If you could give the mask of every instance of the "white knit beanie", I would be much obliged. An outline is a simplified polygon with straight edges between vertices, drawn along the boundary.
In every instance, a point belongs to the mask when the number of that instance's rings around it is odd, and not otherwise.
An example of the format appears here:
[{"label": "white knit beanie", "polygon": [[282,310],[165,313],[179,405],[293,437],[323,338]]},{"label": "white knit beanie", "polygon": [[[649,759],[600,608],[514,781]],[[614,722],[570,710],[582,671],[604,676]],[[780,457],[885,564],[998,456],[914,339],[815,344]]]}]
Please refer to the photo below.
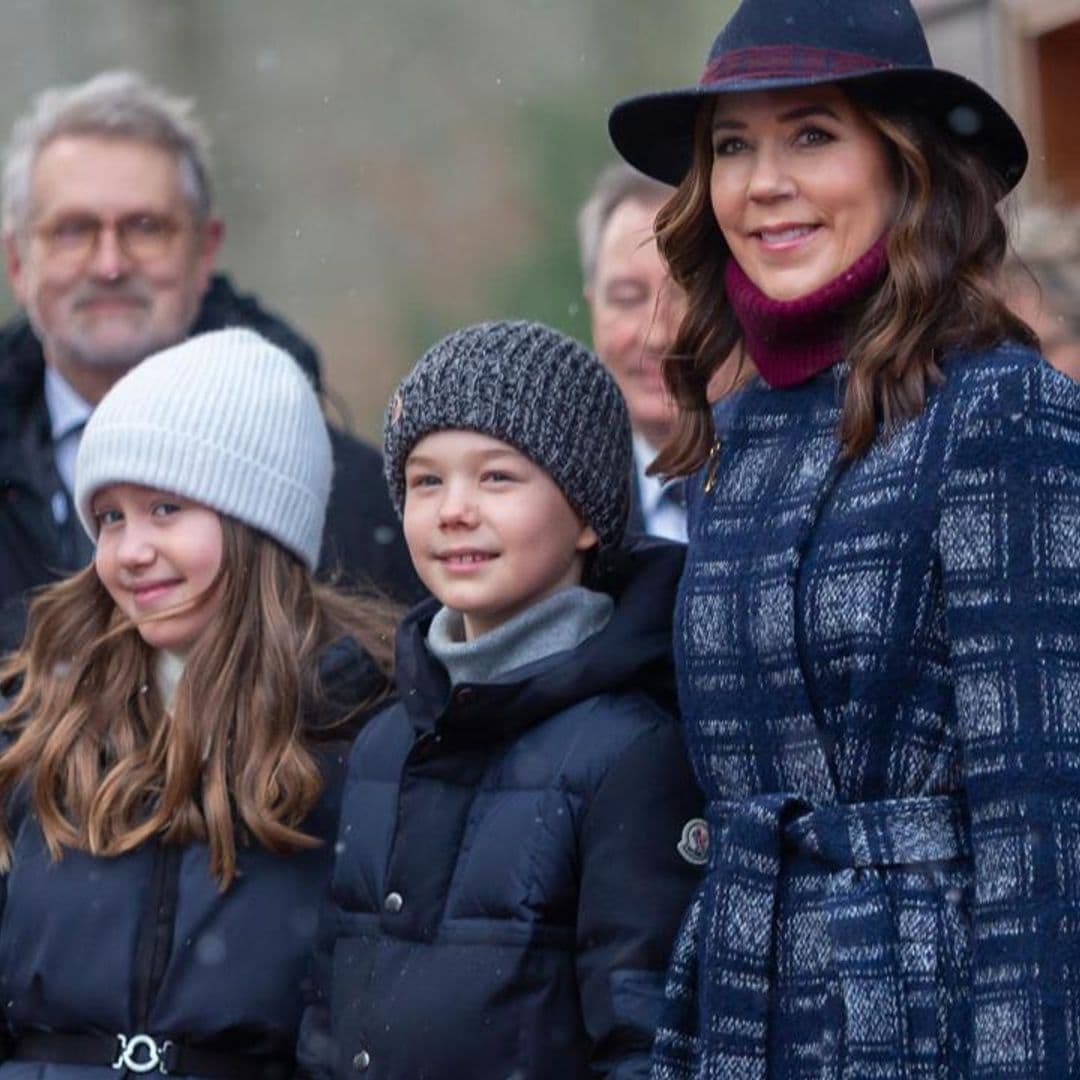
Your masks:
[{"label": "white knit beanie", "polygon": [[147,358],[118,381],[94,410],[81,439],[76,466],[75,501],[80,520],[93,540],[98,532],[90,509],[94,493],[109,484],[126,482],[159,489],[189,498],[268,534],[313,568],[317,565],[332,475],[332,458],[329,437],[314,389],[291,356],[253,331],[236,328],[201,334]]}]

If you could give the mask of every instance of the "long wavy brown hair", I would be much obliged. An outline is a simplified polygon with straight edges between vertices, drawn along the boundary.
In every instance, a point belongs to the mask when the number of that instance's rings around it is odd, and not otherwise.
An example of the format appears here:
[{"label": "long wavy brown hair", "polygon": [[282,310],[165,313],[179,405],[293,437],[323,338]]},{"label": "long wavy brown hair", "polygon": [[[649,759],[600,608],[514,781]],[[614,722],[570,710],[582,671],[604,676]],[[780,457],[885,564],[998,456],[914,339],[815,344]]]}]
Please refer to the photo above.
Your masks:
[{"label": "long wavy brown hair", "polygon": [[[941,358],[955,347],[984,348],[1008,339],[1038,345],[1033,331],[1008,309],[999,291],[999,271],[1008,249],[1007,228],[999,206],[1007,191],[1004,183],[977,155],[944,134],[929,118],[884,108],[858,92],[844,91],[880,135],[888,149],[897,196],[897,215],[887,237],[887,276],[871,298],[853,313],[843,335],[850,369],[838,433],[844,455],[861,456],[882,431],[888,432],[923,409],[930,384],[943,378]],[[663,369],[666,386],[681,409],[674,434],[652,468],[666,475],[688,474],[704,462],[715,443],[707,392],[710,380],[737,386],[744,361],[739,324],[727,300],[722,276],[730,253],[714,217],[710,199],[713,99],[704,101],[696,119],[691,169],[656,218],[657,242],[674,279],[687,295],[688,309]]]},{"label": "long wavy brown hair", "polygon": [[[23,787],[54,859],[68,846],[107,856],[120,855],[156,835],[168,843],[207,842],[213,876],[227,889],[236,875],[237,845],[253,841],[276,853],[287,853],[319,844],[300,827],[322,791],[323,781],[313,748],[316,741],[345,735],[354,716],[376,704],[388,691],[395,609],[383,600],[353,596],[315,582],[306,566],[272,539],[223,515],[223,560],[213,588],[221,591],[217,612],[191,649],[170,711],[166,710],[153,680],[154,651],[109,596],[92,566],[38,593],[31,606],[25,644],[0,668],[0,685],[17,688],[2,723],[13,740],[0,756],[0,808],[7,808],[12,790]],[[321,686],[318,660],[329,643],[348,634],[366,649],[387,677],[364,700],[345,707]],[[10,867],[12,850],[6,815],[0,812],[0,868]]]}]

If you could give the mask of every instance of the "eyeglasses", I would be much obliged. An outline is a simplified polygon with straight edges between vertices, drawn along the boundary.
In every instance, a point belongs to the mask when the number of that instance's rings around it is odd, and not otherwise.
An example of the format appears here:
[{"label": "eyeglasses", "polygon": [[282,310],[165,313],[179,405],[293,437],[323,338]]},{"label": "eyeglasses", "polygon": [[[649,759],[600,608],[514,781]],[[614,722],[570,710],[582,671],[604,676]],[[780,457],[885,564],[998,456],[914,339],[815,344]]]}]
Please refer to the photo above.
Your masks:
[{"label": "eyeglasses", "polygon": [[90,214],[68,215],[39,226],[36,232],[50,255],[72,263],[80,263],[88,260],[100,245],[102,234],[108,229],[114,233],[117,245],[128,258],[141,263],[148,263],[161,259],[171,252],[183,227],[171,217],[150,213],[139,213],[122,217],[113,223],[107,223]]}]

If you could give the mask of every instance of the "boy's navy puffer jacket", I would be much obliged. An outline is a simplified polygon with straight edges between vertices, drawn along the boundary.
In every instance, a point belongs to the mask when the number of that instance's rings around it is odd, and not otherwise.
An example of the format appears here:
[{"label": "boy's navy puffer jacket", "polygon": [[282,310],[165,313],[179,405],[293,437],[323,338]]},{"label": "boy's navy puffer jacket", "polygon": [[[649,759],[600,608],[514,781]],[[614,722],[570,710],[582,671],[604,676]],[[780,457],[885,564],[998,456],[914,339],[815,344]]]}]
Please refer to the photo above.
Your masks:
[{"label": "boy's navy puffer jacket", "polygon": [[[157,1051],[172,1042],[163,1065],[147,1075],[225,1075],[242,1080],[256,1061],[268,1066],[264,1076],[289,1076],[319,912],[329,879],[348,745],[341,737],[317,748],[326,788],[302,829],[325,842],[284,857],[254,845],[238,847],[238,877],[225,893],[211,875],[206,844],[168,845],[151,841],[120,857],[101,857],[68,848],[57,862],[50,859],[40,828],[17,793],[7,815],[13,838],[12,867],[0,880],[0,1014],[6,1047],[0,1054],[0,1080],[112,1080],[135,1073],[86,1061],[120,1043],[116,1036],[149,1035]],[[369,657],[348,638],[329,648],[320,667],[327,697],[311,720],[318,724],[370,695],[384,680]],[[155,1052],[148,1041],[136,1044],[133,1060],[144,1064]]]},{"label": "boy's navy puffer jacket", "polygon": [[678,853],[685,826],[702,808],[671,710],[671,612],[684,549],[657,541],[630,553],[609,625],[577,648],[522,667],[495,684],[450,686],[445,670],[426,649],[426,632],[438,605],[430,600],[407,615],[396,640],[399,702],[376,716],[361,733],[351,755],[338,842],[332,905],[321,932],[320,1001],[306,1015],[298,1059],[312,1075],[388,1080],[573,1080],[588,1077],[645,1077],[671,944],[700,869]]}]

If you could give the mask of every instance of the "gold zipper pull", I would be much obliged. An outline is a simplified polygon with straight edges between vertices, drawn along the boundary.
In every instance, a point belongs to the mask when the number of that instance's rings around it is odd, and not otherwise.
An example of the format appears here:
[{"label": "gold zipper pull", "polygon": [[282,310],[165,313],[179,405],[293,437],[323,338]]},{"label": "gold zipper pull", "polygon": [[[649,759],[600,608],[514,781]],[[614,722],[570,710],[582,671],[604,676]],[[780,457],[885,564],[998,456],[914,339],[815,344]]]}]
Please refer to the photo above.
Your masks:
[{"label": "gold zipper pull", "polygon": [[720,454],[721,446],[718,438],[710,449],[706,464],[706,477],[703,490],[707,494],[711,492],[715,486]]}]

